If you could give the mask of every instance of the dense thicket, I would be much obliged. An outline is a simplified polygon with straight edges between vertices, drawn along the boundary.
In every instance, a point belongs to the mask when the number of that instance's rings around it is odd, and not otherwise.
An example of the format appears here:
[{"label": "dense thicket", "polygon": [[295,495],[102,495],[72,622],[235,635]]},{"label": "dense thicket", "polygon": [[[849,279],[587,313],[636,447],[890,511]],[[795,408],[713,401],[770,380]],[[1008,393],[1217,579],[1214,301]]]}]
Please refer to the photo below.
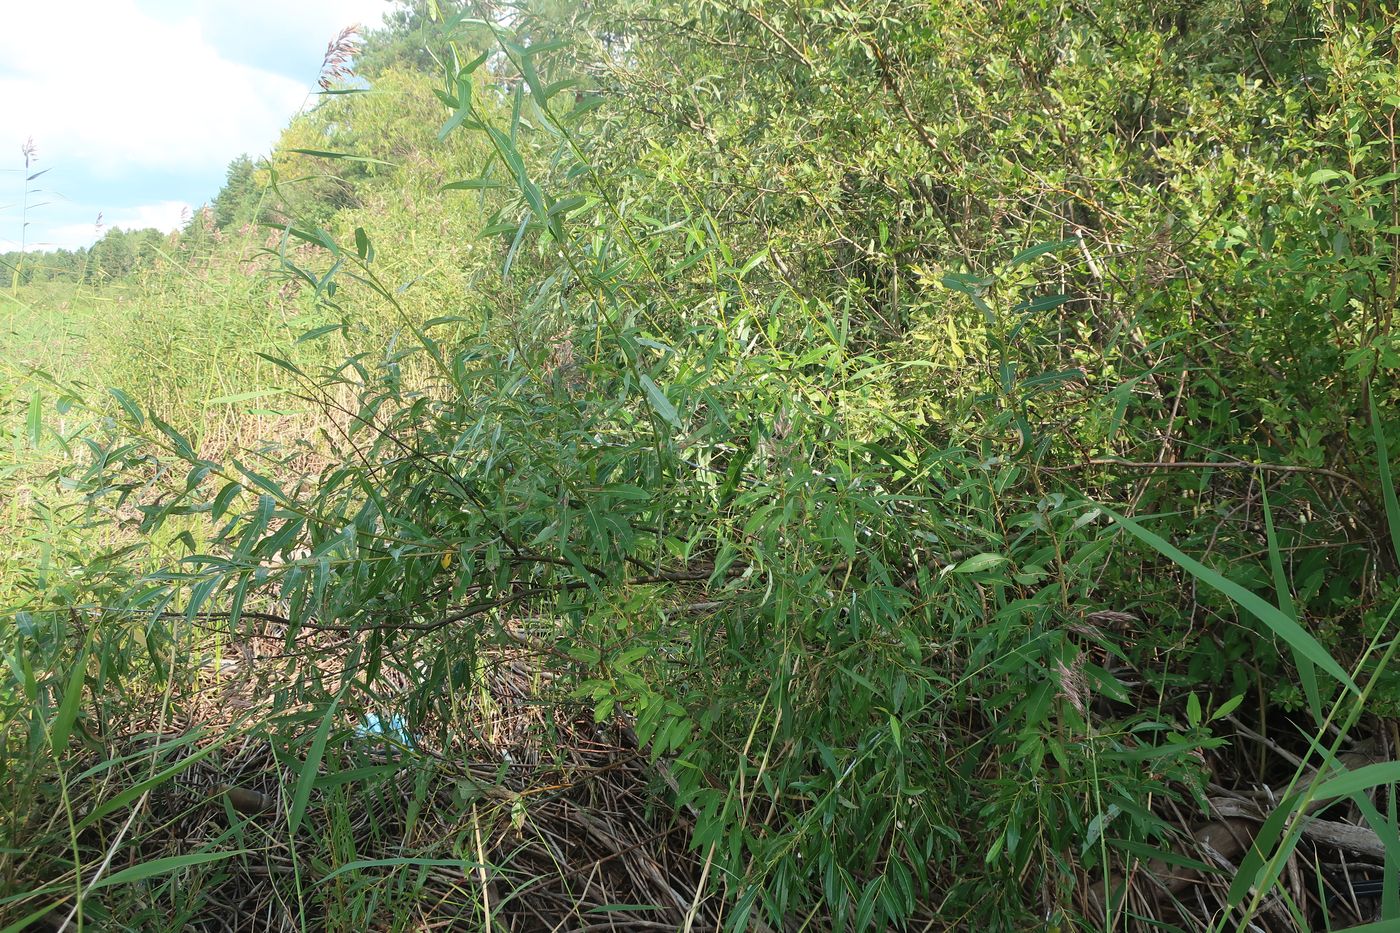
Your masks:
[{"label": "dense thicket", "polygon": [[[528,648],[548,734],[572,734],[578,711],[646,753],[660,806],[699,869],[651,908],[667,928],[816,929],[1311,929],[1400,916],[1392,894],[1360,903],[1352,890],[1394,891],[1395,816],[1364,792],[1393,779],[1397,512],[1385,451],[1397,447],[1394,308],[1400,283],[1395,12],[1378,2],[940,2],[600,1],[485,9],[432,3],[398,13],[360,53],[371,87],[346,86],[292,126],[261,177],[238,162],[213,212],[239,219],[256,199],[283,234],[267,241],[267,309],[293,302],[315,324],[271,360],[283,392],[306,418],[255,450],[214,450],[161,419],[161,400],[120,391],[89,451],[59,471],[93,518],[113,514],[182,559],[75,559],[62,585],[28,580],[33,686],[19,674],[6,714],[34,757],[93,715],[73,691],[183,694],[207,638],[275,639],[274,719],[258,726],[294,772],[280,838],[308,845],[308,802],[344,782],[372,797],[416,768],[420,785],[493,747],[480,726],[490,667]],[[526,917],[530,880],[511,873],[510,844],[528,836],[535,792],[460,790],[439,797],[447,848],[319,854],[310,870],[329,880],[444,858],[476,885],[475,859],[504,862],[473,908],[522,924],[582,925],[589,881],[566,857],[552,870],[579,883],[574,917]],[[401,731],[400,758],[360,760],[354,723],[370,713]],[[28,880],[58,878],[73,853],[58,849]],[[209,842],[209,856],[263,844],[229,834]],[[154,885],[136,897],[158,910],[175,894]],[[300,910],[335,897],[294,889]],[[612,904],[631,923],[652,915]]]}]

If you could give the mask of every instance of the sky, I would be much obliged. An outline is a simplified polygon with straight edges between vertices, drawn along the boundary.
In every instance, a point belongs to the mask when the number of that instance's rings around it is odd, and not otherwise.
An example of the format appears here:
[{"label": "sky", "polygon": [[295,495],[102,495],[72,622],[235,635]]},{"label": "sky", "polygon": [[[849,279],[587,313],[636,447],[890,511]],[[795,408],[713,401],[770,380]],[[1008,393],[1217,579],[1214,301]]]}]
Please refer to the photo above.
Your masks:
[{"label": "sky", "polygon": [[310,105],[326,46],[342,28],[355,23],[376,27],[393,3],[385,0],[0,0],[0,252],[19,248],[24,179],[22,148],[31,136],[37,155],[28,172],[49,171],[28,184],[43,190],[30,196],[27,249],[73,248],[94,242],[99,212],[106,227],[176,229],[184,212],[212,200],[223,182],[229,162],[241,154],[266,154],[295,113]]}]

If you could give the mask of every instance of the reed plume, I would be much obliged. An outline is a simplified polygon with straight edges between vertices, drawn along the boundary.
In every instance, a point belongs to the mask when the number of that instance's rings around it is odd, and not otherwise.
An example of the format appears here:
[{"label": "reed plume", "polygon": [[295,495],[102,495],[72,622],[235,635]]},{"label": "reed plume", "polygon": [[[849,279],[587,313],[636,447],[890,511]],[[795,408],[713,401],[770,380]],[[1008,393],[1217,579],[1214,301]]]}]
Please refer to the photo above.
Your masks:
[{"label": "reed plume", "polygon": [[354,76],[352,61],[362,45],[361,28],[358,24],[353,24],[341,30],[333,40],[328,44],[318,78],[318,84],[324,90],[329,91],[334,83]]}]

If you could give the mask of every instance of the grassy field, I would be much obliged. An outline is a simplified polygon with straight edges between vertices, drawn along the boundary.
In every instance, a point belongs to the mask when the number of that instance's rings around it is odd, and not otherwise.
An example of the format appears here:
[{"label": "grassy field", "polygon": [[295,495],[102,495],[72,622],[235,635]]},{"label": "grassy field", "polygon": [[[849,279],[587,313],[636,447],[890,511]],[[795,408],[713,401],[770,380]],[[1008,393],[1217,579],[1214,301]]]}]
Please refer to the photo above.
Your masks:
[{"label": "grassy field", "polygon": [[18,599],[14,583],[18,575],[30,573],[46,552],[44,528],[33,510],[39,497],[50,501],[56,491],[42,477],[64,459],[63,439],[83,432],[92,419],[79,412],[56,413],[53,406],[60,393],[37,370],[60,380],[83,378],[90,372],[95,358],[108,352],[95,339],[95,324],[102,305],[90,297],[83,299],[70,289],[28,290],[0,295],[0,324],[4,338],[0,346],[0,399],[5,455],[0,470],[0,486],[5,504],[0,530],[4,542],[0,562],[0,597],[8,608]]}]

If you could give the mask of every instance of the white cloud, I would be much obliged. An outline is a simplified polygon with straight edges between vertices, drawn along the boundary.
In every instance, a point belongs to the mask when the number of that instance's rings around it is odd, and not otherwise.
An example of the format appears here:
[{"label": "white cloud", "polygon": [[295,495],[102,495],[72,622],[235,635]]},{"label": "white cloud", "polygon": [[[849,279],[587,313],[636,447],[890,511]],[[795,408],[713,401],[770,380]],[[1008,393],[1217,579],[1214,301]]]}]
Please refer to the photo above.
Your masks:
[{"label": "white cloud", "polygon": [[[183,201],[168,200],[155,203],[121,209],[110,214],[103,214],[101,230],[116,228],[127,230],[155,228],[166,234],[181,228],[193,210],[193,206]],[[31,245],[36,249],[70,249],[90,245],[99,237],[99,230],[94,221],[82,223],[58,224],[43,230],[43,240]],[[0,240],[0,250],[13,247],[5,247],[5,240]]]},{"label": "white cloud", "polygon": [[[40,241],[28,244],[28,251],[45,251],[53,249],[75,249],[82,246],[89,246],[98,238],[95,222],[75,224],[60,224],[44,230],[43,237]],[[13,245],[8,248],[15,248],[18,244],[10,241]]]},{"label": "white cloud", "polygon": [[171,228],[186,202],[213,198],[229,161],[240,153],[265,154],[295,113],[307,103],[326,43],[349,24],[377,25],[392,5],[384,0],[49,0],[0,0],[0,221],[0,250],[13,247],[24,178],[14,171],[22,141],[31,134],[40,150],[37,168],[55,170],[40,182],[46,204],[30,213],[29,244],[38,248],[69,247],[92,242],[96,211],[105,210],[107,226]]},{"label": "white cloud", "polygon": [[9,3],[0,37],[0,124],[10,132],[34,136],[45,165],[78,163],[95,172],[112,176],[131,166],[178,168],[225,162],[242,151],[263,152],[306,99],[307,87],[290,78],[229,60],[218,53],[199,20],[189,16],[156,18],[142,11],[132,0],[69,0],[63,3]]},{"label": "white cloud", "polygon": [[186,0],[185,8],[201,21],[210,25],[215,30],[242,30],[249,23],[269,24],[270,28],[260,30],[264,35],[273,29],[279,34],[291,36],[307,36],[321,44],[314,47],[319,53],[341,28],[356,24],[366,27],[379,27],[383,14],[394,7],[385,0],[298,0],[294,3],[280,0]]},{"label": "white cloud", "polygon": [[106,226],[132,230],[154,227],[165,233],[169,233],[183,226],[193,210],[193,206],[185,202],[166,200],[154,204],[140,205],[132,209],[120,211],[116,216],[104,219]]}]

